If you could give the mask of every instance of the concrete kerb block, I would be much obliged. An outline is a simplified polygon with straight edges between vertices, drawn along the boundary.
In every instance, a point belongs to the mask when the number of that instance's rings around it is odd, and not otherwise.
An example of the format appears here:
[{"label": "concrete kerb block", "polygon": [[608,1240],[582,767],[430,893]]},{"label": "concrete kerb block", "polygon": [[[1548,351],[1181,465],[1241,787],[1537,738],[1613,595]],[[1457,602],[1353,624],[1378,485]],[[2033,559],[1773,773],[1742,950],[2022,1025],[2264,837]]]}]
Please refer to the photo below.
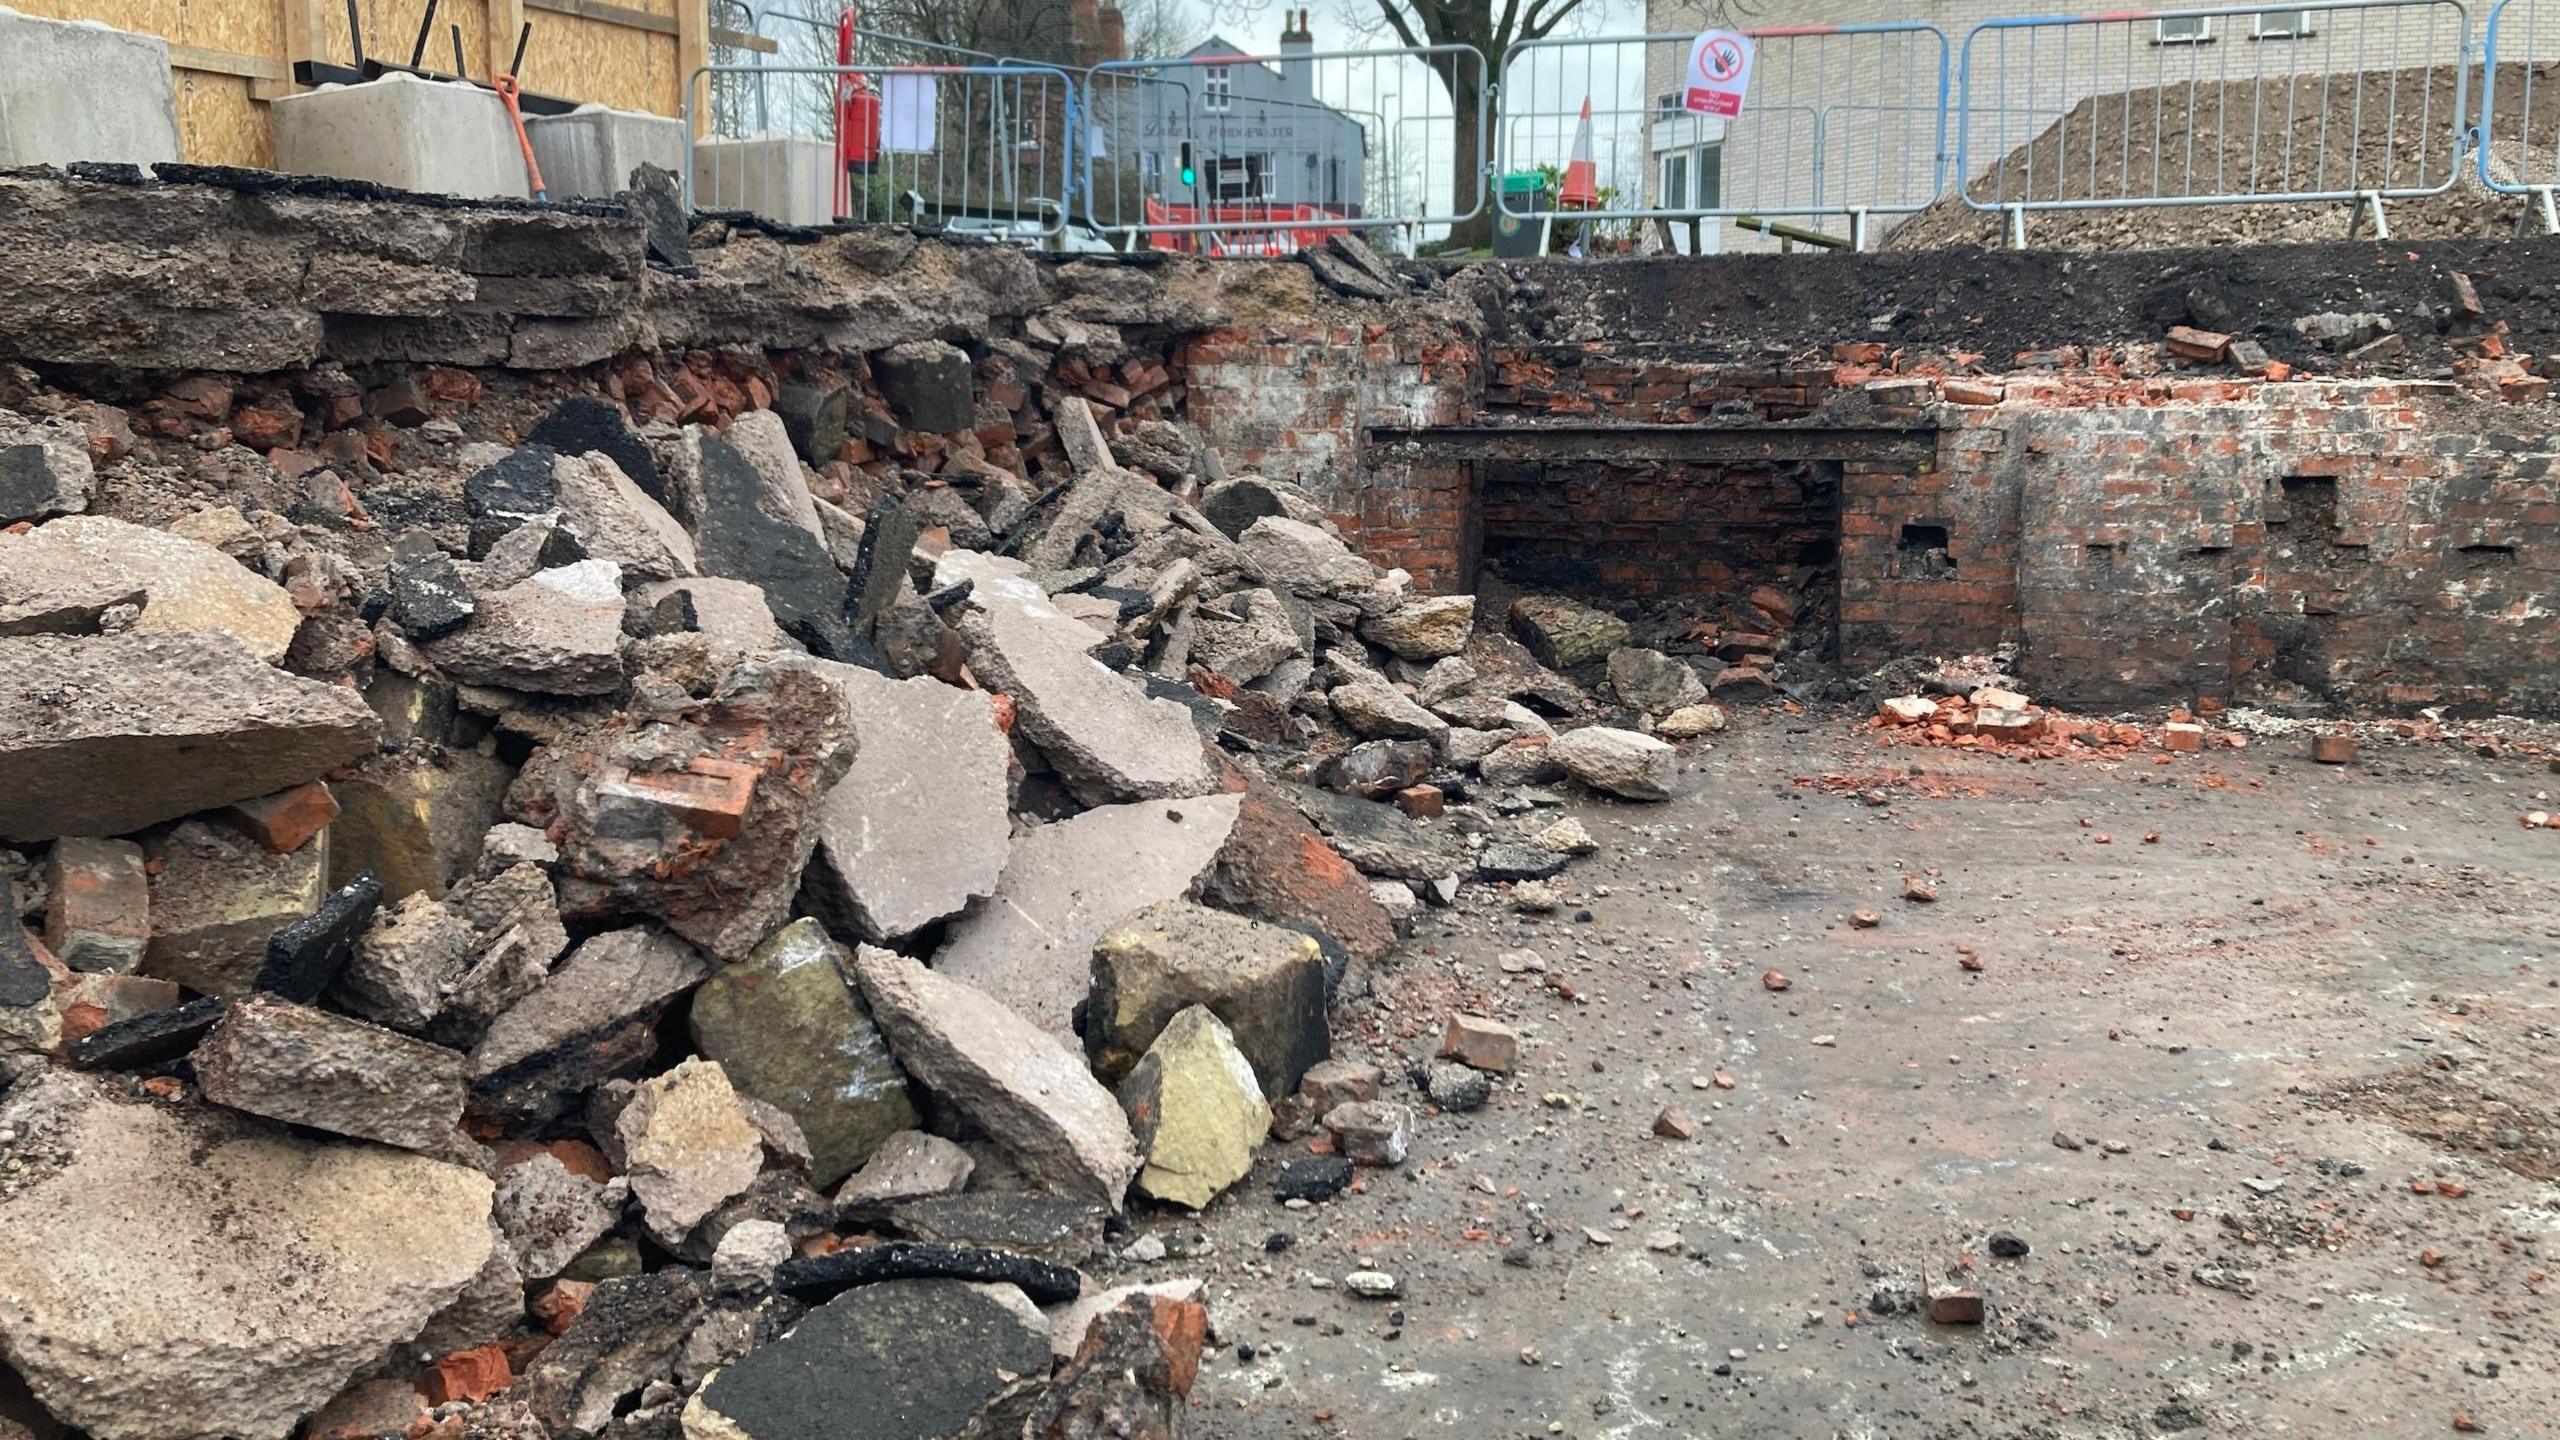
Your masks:
[{"label": "concrete kerb block", "polygon": [[834,218],[833,145],[823,137],[791,135],[758,135],[740,139],[717,138],[697,140],[693,145],[694,210],[745,210],[788,224],[814,226],[827,224]]},{"label": "concrete kerb block", "polygon": [[685,122],[675,118],[587,103],[564,115],[528,116],[524,124],[550,199],[609,197],[629,188],[631,174],[638,165],[648,162],[672,174],[682,173],[687,143]]},{"label": "concrete kerb block", "polygon": [[463,82],[435,81],[394,73],[356,86],[325,86],[309,93],[278,98],[270,106],[278,168],[288,172],[369,181],[405,190],[473,198],[530,198],[530,185],[521,150],[501,100],[491,91]]},{"label": "concrete kerb block", "polygon": [[95,162],[152,165],[181,159],[175,90],[166,42],[158,37],[124,31],[97,22],[44,19],[0,6],[0,166]]}]

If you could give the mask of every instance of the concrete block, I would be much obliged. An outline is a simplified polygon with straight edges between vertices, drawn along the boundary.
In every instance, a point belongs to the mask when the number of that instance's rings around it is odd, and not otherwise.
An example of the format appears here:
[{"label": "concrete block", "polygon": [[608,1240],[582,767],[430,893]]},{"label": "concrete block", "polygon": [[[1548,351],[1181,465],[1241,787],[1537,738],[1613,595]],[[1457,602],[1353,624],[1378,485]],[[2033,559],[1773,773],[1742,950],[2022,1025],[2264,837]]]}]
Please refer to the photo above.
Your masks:
[{"label": "concrete block", "polygon": [[502,103],[493,92],[472,85],[392,74],[357,86],[333,86],[276,100],[270,106],[278,168],[288,172],[369,181],[406,190],[478,198],[528,198],[531,190],[521,151]]},{"label": "concrete block", "polygon": [[68,22],[39,18],[0,6],[0,167],[89,161],[149,165],[181,159],[175,92],[166,43],[158,37],[121,31],[93,21]]},{"label": "concrete block", "polygon": [[563,116],[527,116],[526,131],[551,199],[608,197],[629,188],[631,172],[644,161],[676,175],[682,172],[687,146],[685,123],[676,118],[586,104]]},{"label": "concrete block", "polygon": [[745,210],[794,225],[821,225],[831,222],[834,198],[832,146],[825,138],[810,136],[763,135],[739,139],[703,139],[693,145],[694,208],[698,210]]}]

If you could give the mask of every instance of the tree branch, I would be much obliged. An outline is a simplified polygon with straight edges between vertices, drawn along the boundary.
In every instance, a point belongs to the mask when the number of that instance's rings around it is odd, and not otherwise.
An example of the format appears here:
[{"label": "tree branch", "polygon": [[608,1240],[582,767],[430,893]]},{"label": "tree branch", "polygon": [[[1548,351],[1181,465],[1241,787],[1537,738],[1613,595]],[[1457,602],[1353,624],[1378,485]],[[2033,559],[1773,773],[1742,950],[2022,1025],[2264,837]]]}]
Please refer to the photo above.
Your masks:
[{"label": "tree branch", "polygon": [[1375,0],[1380,12],[1405,45],[1411,48],[1423,48],[1423,42],[1416,38],[1399,6],[1399,0]]},{"label": "tree branch", "polygon": [[1528,13],[1524,20],[1520,38],[1532,40],[1545,37],[1583,4],[1585,0],[1560,0],[1551,11],[1547,7],[1550,0],[1531,0]]}]

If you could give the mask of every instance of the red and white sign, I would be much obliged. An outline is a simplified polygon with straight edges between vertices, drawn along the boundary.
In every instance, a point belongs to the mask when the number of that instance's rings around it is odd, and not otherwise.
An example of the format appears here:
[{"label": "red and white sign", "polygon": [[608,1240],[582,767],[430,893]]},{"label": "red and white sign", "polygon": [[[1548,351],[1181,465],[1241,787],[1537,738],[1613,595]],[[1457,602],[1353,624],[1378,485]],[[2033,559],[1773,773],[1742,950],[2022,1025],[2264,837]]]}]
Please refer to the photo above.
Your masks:
[{"label": "red and white sign", "polygon": [[1754,44],[1748,36],[1732,30],[1711,30],[1700,35],[1694,43],[1687,68],[1684,107],[1687,111],[1725,119],[1740,117],[1754,59]]}]

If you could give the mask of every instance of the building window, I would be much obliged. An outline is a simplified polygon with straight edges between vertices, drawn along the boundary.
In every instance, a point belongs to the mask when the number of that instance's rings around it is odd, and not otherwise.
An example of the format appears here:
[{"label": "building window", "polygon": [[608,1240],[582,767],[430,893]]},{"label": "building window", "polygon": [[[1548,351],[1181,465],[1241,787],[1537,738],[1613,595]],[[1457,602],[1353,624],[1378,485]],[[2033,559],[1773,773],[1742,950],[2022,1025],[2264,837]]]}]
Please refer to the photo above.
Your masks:
[{"label": "building window", "polygon": [[1161,152],[1146,151],[1139,154],[1139,175],[1142,188],[1152,192],[1157,188],[1161,175]]},{"label": "building window", "polygon": [[1688,189],[1688,155],[1684,153],[1670,153],[1662,156],[1658,208],[1669,211],[1681,211],[1689,208]]},{"label": "building window", "polygon": [[1232,67],[1222,65],[1206,67],[1203,74],[1202,108],[1211,113],[1226,113],[1232,108]]},{"label": "building window", "polygon": [[2306,10],[2258,11],[2253,17],[2253,37],[2257,39],[2292,39],[2309,37],[2315,33],[2313,25],[2313,12]]},{"label": "building window", "polygon": [[1694,207],[1704,212],[1721,208],[1721,147],[1712,145],[1697,147],[1693,169]]},{"label": "building window", "polygon": [[1676,119],[1684,113],[1684,97],[1682,92],[1676,91],[1663,93],[1657,97],[1657,117],[1663,119]]},{"label": "building window", "polygon": [[2203,44],[2212,41],[2212,17],[2201,15],[2163,17],[2156,22],[2158,44]]}]

